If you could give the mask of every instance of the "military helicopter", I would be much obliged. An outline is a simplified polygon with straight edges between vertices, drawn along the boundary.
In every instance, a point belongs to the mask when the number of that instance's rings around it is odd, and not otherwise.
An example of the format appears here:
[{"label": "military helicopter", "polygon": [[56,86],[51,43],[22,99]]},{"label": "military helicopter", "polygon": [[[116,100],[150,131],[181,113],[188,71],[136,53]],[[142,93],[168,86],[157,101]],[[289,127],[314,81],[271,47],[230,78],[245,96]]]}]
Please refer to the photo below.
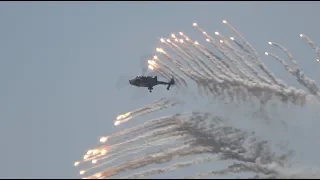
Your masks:
[{"label": "military helicopter", "polygon": [[151,92],[152,92],[154,86],[161,84],[163,85],[167,85],[167,90],[169,90],[171,86],[175,84],[175,82],[173,78],[169,81],[171,82],[158,81],[157,76],[137,76],[136,78],[129,80],[129,83],[134,86],[141,87],[147,87],[150,93]]},{"label": "military helicopter", "polygon": [[[133,86],[140,87],[147,87],[150,93],[151,92],[152,92],[154,86],[161,84],[163,85],[167,85],[167,90],[169,90],[172,85],[175,85],[175,82],[173,76],[172,78],[169,82],[159,81],[158,80],[158,74],[150,75],[156,72],[152,71],[154,72],[149,72],[148,71],[149,67],[145,65],[147,64],[146,59],[149,59],[147,58],[153,55],[151,54],[147,54],[149,55],[142,56],[140,59],[140,61],[141,75],[137,76],[129,81],[129,84]],[[127,86],[126,85],[128,81],[128,77],[127,77],[120,81],[123,83],[118,82],[117,88],[118,87],[119,88],[125,86]],[[145,74],[148,72],[148,74],[148,75]]]}]

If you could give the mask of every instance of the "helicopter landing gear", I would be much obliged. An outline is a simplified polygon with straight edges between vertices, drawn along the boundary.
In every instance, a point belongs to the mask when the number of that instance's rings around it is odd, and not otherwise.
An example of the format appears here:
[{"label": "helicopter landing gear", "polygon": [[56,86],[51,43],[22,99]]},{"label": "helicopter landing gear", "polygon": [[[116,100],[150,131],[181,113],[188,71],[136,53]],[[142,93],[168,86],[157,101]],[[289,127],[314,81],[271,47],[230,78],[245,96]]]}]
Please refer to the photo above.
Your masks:
[{"label": "helicopter landing gear", "polygon": [[148,88],[150,93],[151,93],[153,89],[154,88],[150,87]]}]

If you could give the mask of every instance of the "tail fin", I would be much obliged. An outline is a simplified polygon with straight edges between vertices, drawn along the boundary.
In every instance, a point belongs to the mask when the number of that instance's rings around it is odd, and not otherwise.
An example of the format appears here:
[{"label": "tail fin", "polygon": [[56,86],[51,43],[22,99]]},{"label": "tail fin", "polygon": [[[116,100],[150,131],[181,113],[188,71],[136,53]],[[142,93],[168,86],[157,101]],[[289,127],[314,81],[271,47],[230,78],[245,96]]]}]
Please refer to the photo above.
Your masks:
[{"label": "tail fin", "polygon": [[173,86],[175,83],[174,79],[172,78],[167,87],[167,90],[169,90],[172,84]]}]

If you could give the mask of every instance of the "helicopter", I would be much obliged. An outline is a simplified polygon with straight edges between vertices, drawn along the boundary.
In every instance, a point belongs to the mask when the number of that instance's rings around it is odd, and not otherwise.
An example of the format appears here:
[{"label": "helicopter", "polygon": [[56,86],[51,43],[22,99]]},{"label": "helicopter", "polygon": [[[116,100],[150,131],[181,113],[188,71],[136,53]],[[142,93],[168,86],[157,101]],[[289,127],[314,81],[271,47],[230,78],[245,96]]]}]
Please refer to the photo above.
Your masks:
[{"label": "helicopter", "polygon": [[152,92],[154,86],[161,84],[163,85],[167,85],[167,90],[169,90],[171,86],[175,84],[175,82],[173,78],[169,81],[171,82],[158,81],[157,76],[137,76],[136,78],[129,80],[129,83],[134,86],[141,87],[147,87],[150,93],[151,92]]}]

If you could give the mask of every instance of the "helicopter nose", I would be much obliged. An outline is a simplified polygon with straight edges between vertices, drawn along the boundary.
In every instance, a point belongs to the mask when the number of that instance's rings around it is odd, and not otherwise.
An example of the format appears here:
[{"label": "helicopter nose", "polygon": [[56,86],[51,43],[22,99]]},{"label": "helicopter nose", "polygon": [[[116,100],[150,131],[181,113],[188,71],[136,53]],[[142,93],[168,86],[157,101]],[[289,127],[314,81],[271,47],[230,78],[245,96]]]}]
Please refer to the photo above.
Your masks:
[{"label": "helicopter nose", "polygon": [[132,86],[133,83],[132,80],[129,80],[129,82]]}]

